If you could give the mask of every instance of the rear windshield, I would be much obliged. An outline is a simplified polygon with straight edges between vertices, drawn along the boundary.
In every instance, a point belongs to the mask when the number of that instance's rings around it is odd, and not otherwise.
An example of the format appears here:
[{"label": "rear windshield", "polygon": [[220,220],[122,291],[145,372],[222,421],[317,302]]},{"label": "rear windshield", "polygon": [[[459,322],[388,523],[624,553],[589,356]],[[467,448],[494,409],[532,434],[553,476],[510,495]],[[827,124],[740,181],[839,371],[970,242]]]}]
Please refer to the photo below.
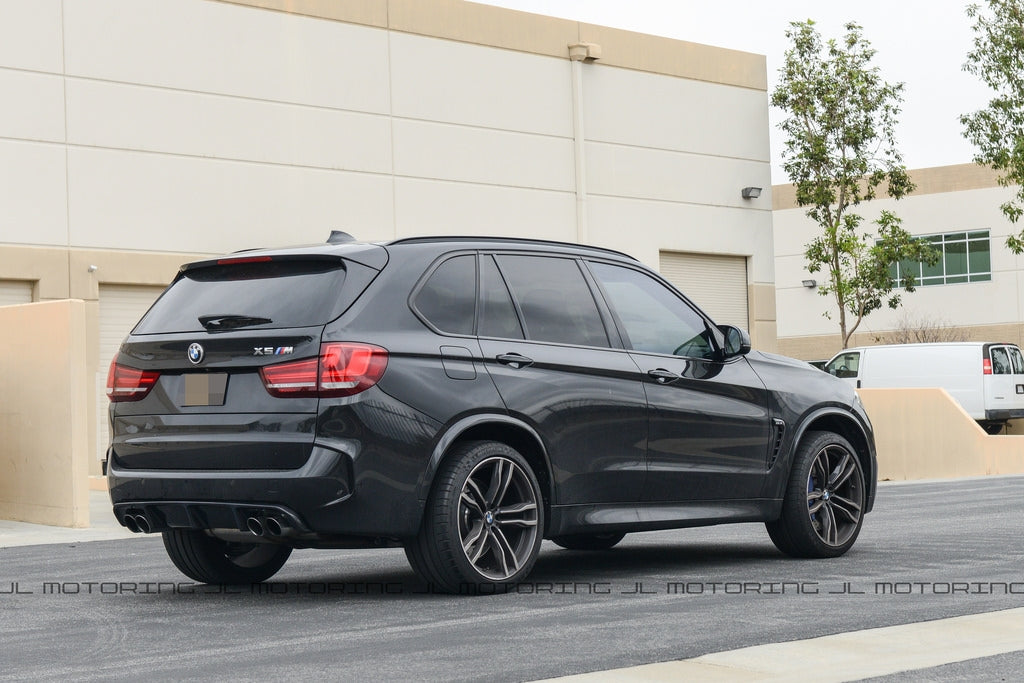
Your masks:
[{"label": "rear windshield", "polygon": [[274,329],[323,325],[341,312],[336,310],[346,273],[342,262],[318,260],[292,260],[219,265],[186,271],[167,289],[135,328],[133,334],[150,334],[184,332],[216,332],[240,329]]}]

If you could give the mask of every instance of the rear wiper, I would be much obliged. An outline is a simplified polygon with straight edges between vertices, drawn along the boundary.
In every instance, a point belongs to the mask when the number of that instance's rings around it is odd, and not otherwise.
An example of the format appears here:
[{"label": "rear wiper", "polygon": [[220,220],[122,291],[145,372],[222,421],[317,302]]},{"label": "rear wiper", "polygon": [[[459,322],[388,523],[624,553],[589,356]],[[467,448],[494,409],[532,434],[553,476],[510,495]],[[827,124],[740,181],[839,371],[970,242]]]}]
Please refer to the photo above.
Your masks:
[{"label": "rear wiper", "polygon": [[250,326],[266,324],[273,322],[270,318],[233,314],[222,314],[220,315],[206,315],[198,317],[198,321],[209,331],[218,331]]}]

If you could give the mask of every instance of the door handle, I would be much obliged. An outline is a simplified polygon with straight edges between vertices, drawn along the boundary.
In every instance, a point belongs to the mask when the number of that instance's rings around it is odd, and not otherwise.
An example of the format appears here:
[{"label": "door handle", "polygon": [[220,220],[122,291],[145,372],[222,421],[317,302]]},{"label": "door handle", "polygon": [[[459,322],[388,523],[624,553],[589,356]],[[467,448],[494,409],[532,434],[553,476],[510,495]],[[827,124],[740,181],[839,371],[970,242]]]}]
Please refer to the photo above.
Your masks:
[{"label": "door handle", "polygon": [[680,375],[662,368],[658,368],[648,371],[647,374],[661,384],[668,384],[680,379]]},{"label": "door handle", "polygon": [[496,359],[499,363],[509,366],[514,369],[518,369],[532,365],[534,360],[514,352],[502,354],[497,356]]}]

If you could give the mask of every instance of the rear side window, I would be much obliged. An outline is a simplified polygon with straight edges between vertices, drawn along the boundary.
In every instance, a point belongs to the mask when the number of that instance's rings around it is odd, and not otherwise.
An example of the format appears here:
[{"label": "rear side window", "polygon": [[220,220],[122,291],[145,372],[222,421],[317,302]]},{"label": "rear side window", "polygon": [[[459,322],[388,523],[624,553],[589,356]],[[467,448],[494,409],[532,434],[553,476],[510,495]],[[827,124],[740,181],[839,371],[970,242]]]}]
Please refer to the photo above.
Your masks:
[{"label": "rear side window", "polygon": [[1008,353],[1013,369],[1013,374],[1024,374],[1024,359],[1019,348],[1014,346],[1008,346],[1007,349]]},{"label": "rear side window", "polygon": [[512,300],[506,285],[491,255],[483,255],[480,262],[482,287],[480,323],[478,334],[484,337],[515,339],[523,339],[524,335]]},{"label": "rear side window", "polygon": [[476,256],[471,254],[465,254],[448,259],[435,269],[416,296],[413,305],[418,312],[440,331],[454,334],[469,335],[473,334],[476,299]]},{"label": "rear side window", "polygon": [[532,340],[586,346],[608,347],[609,341],[601,317],[589,286],[575,260],[565,258],[511,255],[497,256],[497,262],[522,312],[526,336]]},{"label": "rear side window", "polygon": [[1013,369],[1007,351],[1006,347],[991,347],[990,354],[993,374],[998,375],[1009,374],[1013,374]]},{"label": "rear side window", "polygon": [[219,331],[243,328],[274,329],[323,325],[338,315],[338,299],[346,278],[346,272],[342,262],[334,260],[279,260],[273,261],[216,265],[186,271],[174,281],[135,328],[134,334]]}]

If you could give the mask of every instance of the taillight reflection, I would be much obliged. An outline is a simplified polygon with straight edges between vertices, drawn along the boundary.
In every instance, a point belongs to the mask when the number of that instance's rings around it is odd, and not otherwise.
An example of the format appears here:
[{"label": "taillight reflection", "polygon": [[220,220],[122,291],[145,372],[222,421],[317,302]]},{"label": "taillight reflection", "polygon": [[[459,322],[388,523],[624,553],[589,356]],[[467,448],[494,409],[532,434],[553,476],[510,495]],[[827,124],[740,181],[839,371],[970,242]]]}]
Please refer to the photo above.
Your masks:
[{"label": "taillight reflection", "polygon": [[108,397],[112,402],[135,401],[143,399],[149,392],[158,380],[160,373],[156,371],[138,369],[119,364],[116,356],[110,366],[108,373],[106,391]]},{"label": "taillight reflection", "polygon": [[373,386],[383,375],[388,363],[388,352],[383,348],[368,344],[350,343],[326,343],[321,345],[320,357],[266,366],[260,370],[261,377],[269,394],[280,398],[299,397],[339,397],[357,394]]}]

